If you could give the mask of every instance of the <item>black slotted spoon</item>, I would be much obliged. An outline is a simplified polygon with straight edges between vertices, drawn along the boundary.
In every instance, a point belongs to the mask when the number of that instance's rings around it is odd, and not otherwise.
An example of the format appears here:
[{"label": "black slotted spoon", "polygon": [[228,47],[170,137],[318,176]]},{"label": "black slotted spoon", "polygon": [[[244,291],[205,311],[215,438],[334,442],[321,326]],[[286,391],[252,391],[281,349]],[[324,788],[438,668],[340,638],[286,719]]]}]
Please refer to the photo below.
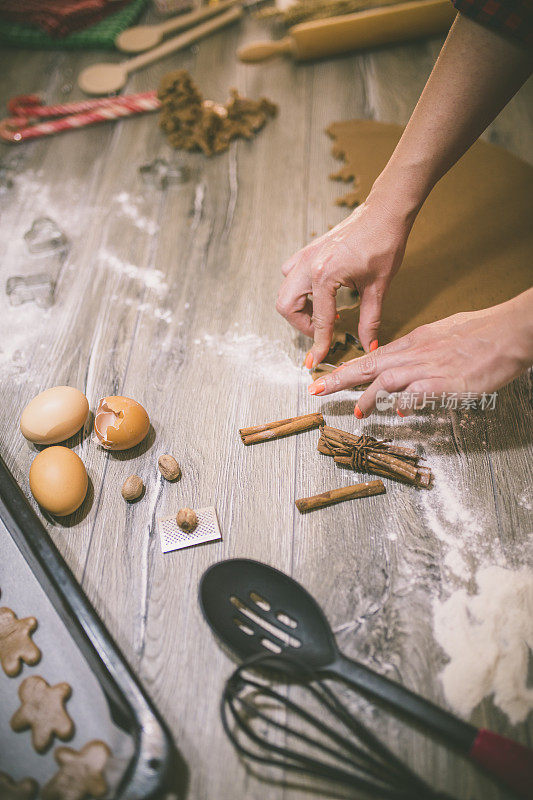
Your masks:
[{"label": "black slotted spoon", "polygon": [[309,593],[294,579],[268,565],[250,559],[231,559],[214,564],[204,574],[200,582],[199,599],[205,619],[219,639],[243,660],[259,654],[291,654],[322,678],[338,677],[366,696],[376,700],[407,717],[427,731],[437,736],[505,783],[522,798],[533,798],[533,751],[495,733],[470,725],[401,685],[386,678],[340,652],[328,621],[320,607]]}]

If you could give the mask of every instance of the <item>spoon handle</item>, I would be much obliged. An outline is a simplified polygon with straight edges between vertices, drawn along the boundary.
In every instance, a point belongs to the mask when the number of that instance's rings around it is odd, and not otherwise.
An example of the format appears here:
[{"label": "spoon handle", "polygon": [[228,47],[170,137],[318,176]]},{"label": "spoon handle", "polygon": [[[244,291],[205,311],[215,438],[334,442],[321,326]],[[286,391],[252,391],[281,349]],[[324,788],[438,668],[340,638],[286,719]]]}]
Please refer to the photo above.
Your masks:
[{"label": "spoon handle", "polygon": [[122,64],[127,74],[137,70],[195,42],[240,18],[244,14],[241,6],[235,6],[211,19],[201,23],[197,26],[186,32],[175,37],[145,53],[130,59]]},{"label": "spoon handle", "polygon": [[240,0],[219,0],[219,2],[210,4],[201,7],[194,11],[184,14],[178,16],[154,26],[163,34],[193,26],[213,16],[215,16],[237,4]]},{"label": "spoon handle", "polygon": [[330,670],[355,688],[382,701],[397,710],[407,715],[414,721],[442,737],[454,746],[462,750],[470,750],[477,734],[477,728],[459,719],[403,686],[386,678],[363,665],[339,653],[338,659]]},{"label": "spoon handle", "polygon": [[364,694],[377,699],[397,711],[401,712],[428,731],[437,735],[507,785],[522,798],[533,798],[533,750],[485,729],[480,729],[460,719],[398,683],[394,682],[339,653],[337,659],[326,672],[341,678],[347,683]]}]

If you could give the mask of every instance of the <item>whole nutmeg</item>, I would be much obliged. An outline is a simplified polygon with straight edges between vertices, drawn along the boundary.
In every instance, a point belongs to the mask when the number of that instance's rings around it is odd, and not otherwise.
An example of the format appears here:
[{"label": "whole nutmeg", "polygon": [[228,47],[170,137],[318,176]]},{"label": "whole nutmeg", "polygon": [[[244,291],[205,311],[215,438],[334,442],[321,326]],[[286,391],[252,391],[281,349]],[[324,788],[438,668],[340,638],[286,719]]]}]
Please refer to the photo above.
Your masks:
[{"label": "whole nutmeg", "polygon": [[142,494],[144,486],[142,479],[137,475],[132,475],[127,478],[122,487],[122,495],[125,500],[132,501],[138,498]]},{"label": "whole nutmeg", "polygon": [[198,523],[198,518],[194,510],[187,508],[183,508],[178,511],[176,519],[178,526],[183,530],[187,532],[192,532],[197,527]]},{"label": "whole nutmeg", "polygon": [[172,481],[181,477],[181,470],[175,458],[169,454],[162,454],[158,460],[158,467],[163,477],[168,481]]}]

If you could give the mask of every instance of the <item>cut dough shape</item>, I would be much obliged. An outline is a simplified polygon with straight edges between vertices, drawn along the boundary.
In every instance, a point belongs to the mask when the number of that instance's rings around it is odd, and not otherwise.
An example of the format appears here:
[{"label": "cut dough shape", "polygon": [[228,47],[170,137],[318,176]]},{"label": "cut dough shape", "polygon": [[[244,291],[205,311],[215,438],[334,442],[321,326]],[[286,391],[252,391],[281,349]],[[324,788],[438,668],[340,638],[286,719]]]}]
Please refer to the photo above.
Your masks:
[{"label": "cut dough shape", "polygon": [[26,778],[16,783],[7,773],[0,772],[0,796],[1,800],[34,800],[37,794],[38,786],[37,782],[30,778]]},{"label": "cut dough shape", "polygon": [[65,709],[65,705],[71,694],[72,690],[68,683],[60,683],[52,687],[41,676],[32,676],[27,678],[20,684],[18,692],[21,701],[21,705],[11,718],[11,727],[16,733],[31,728],[33,746],[37,752],[42,753],[48,748],[55,736],[65,741],[72,737],[75,725]]},{"label": "cut dough shape", "polygon": [[361,301],[357,299],[353,304],[337,307],[338,318],[335,323],[331,346],[329,351],[323,362],[315,367],[312,371],[313,380],[331,371],[342,363],[361,356],[364,352],[357,338],[357,331],[358,309]]},{"label": "cut dough shape", "polygon": [[97,740],[90,741],[79,751],[66,747],[57,748],[54,754],[55,759],[59,766],[59,770],[45,786],[42,791],[42,800],[84,800],[88,798],[102,798],[107,792],[107,784],[104,773],[107,762],[111,754],[109,747],[104,742]]},{"label": "cut dough shape", "polygon": [[31,635],[37,627],[37,620],[33,617],[18,619],[15,613],[7,607],[1,607],[0,612],[0,662],[5,673],[12,678],[20,673],[23,662],[30,666],[35,665],[40,660],[41,652],[31,639]]},{"label": "cut dough shape", "polygon": [[[379,343],[383,344],[401,337],[420,325],[427,324],[459,312],[478,310],[498,304],[523,292],[531,285],[533,256],[533,225],[531,221],[533,202],[533,167],[499,147],[478,141],[434,188],[416,220],[409,239],[402,267],[393,280],[384,301]],[[366,120],[353,120],[331,124],[327,131],[334,140],[333,155],[345,162],[335,179],[349,180],[356,175],[354,190],[339,200],[339,204],[352,206],[366,198],[375,179],[385,166],[403,131],[401,126]],[[355,332],[350,322],[350,332]]]}]

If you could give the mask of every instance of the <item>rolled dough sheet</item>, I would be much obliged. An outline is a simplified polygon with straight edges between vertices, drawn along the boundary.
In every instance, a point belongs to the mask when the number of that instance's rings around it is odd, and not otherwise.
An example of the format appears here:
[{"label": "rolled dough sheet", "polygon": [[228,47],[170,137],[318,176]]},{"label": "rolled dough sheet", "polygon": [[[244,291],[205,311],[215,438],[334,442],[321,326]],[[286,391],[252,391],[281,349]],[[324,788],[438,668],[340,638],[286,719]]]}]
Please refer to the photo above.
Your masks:
[{"label": "rolled dough sheet", "polygon": [[[525,290],[531,285],[533,276],[533,167],[502,149],[483,142],[477,142],[436,186],[418,216],[409,240],[403,265],[393,281],[384,302],[379,340],[381,345],[402,336],[420,325],[438,320],[461,311],[478,310],[505,301]],[[401,126],[366,120],[353,120],[331,124],[327,131],[334,140],[333,154],[345,162],[340,171],[331,177],[341,180],[354,180],[354,189],[338,203],[351,206],[366,198],[374,181],[387,162],[403,131]]]}]

